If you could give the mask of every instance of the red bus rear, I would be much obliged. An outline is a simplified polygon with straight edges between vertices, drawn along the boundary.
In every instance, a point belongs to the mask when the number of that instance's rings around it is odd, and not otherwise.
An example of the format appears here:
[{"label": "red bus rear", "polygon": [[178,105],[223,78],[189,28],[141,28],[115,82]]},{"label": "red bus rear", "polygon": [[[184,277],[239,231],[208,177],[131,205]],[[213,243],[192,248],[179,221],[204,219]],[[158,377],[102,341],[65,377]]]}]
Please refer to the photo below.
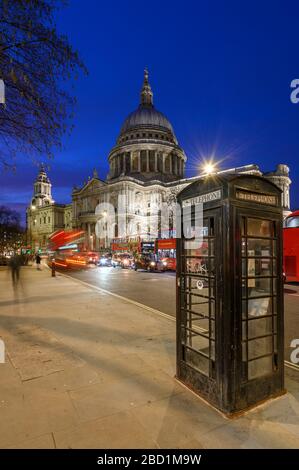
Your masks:
[{"label": "red bus rear", "polygon": [[286,276],[286,280],[289,282],[299,282],[299,210],[292,213],[285,219],[283,233],[283,238],[284,248],[283,252],[284,260],[284,268]]}]

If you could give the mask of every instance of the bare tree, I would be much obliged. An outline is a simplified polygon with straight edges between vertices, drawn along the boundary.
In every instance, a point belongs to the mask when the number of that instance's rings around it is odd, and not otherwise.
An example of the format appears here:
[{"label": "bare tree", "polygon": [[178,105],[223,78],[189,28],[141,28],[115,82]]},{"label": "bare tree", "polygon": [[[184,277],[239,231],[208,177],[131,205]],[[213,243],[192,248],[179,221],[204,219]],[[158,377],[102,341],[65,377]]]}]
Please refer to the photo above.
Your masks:
[{"label": "bare tree", "polygon": [[54,21],[54,15],[58,7],[66,3],[62,0],[0,0],[0,78],[5,82],[6,106],[0,105],[0,161],[6,167],[15,167],[15,157],[20,153],[28,153],[32,156],[37,155],[53,157],[53,150],[61,145],[61,139],[64,133],[70,131],[75,99],[65,89],[63,82],[77,76],[77,71],[87,71],[76,51],[73,50],[66,37],[58,33]]}]

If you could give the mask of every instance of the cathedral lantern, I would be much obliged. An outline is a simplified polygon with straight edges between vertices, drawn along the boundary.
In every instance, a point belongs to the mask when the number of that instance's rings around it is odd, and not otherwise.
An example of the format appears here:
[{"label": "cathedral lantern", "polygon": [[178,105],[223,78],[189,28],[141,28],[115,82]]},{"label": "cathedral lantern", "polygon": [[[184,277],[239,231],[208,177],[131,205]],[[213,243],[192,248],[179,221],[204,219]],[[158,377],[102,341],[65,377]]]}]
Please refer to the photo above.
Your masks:
[{"label": "cathedral lantern", "polygon": [[264,178],[259,176],[230,174],[225,176],[210,176],[195,182],[182,191],[177,198],[183,209],[190,205],[189,218],[190,226],[194,226],[195,205],[203,204],[203,215],[202,238],[196,247],[196,240],[184,237],[182,216],[181,221],[181,238],[177,240],[177,378],[217,408],[229,415],[241,412],[267,399],[284,393],[284,380],[282,242],[282,219],[281,192],[279,188]]}]

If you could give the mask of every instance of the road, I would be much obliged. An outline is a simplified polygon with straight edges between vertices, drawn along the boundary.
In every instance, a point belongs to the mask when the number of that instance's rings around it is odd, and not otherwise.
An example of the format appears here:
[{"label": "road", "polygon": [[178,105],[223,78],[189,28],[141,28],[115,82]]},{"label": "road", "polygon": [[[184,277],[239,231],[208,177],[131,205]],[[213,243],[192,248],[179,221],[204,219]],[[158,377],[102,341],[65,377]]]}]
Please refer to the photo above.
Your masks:
[{"label": "road", "polygon": [[[135,271],[126,269],[103,267],[93,267],[86,270],[78,271],[70,271],[68,274],[80,280],[138,302],[172,316],[175,316],[175,273],[168,272],[164,273],[150,273],[143,271]],[[285,360],[290,361],[290,355],[292,351],[290,344],[292,340],[299,337],[299,285],[287,284],[285,286]]]},{"label": "road", "polygon": [[83,281],[138,302],[173,316],[175,316],[175,273],[169,272],[164,273],[158,272],[154,273],[143,271],[134,271],[130,269],[126,269],[106,267],[92,267],[86,270],[76,271],[68,271],[69,274]]}]

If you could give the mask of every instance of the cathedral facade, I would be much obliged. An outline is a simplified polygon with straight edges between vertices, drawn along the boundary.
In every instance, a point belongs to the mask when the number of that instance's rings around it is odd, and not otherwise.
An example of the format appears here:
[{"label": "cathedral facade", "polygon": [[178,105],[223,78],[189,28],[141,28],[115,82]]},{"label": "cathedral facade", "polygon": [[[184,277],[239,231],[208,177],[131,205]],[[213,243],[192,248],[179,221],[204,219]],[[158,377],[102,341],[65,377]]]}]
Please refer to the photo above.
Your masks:
[{"label": "cathedral facade", "polygon": [[26,212],[27,240],[27,245],[29,245],[35,253],[38,249],[45,250],[47,249],[49,236],[56,230],[61,229],[70,230],[72,227],[72,204],[65,205],[55,203],[52,197],[51,183],[48,177],[44,166],[42,165],[34,183],[33,195]]},{"label": "cathedral facade", "polygon": [[[126,209],[126,222],[128,226],[128,238],[133,242],[137,240],[151,240],[151,234],[147,223],[148,217],[152,211],[164,203],[172,210],[176,202],[176,195],[189,184],[201,177],[185,178],[185,167],[187,158],[177,139],[171,124],[164,114],[157,110],[153,103],[153,93],[149,83],[147,70],[145,70],[139,105],[124,121],[115,145],[108,155],[109,173],[106,179],[100,179],[95,169],[91,178],[79,188],[74,188],[72,194],[72,204],[67,206],[58,205],[52,201],[49,183],[39,180],[48,177],[41,172],[36,182],[33,200],[27,211],[27,224],[31,239],[38,238],[43,244],[49,234],[58,228],[79,228],[85,231],[85,248],[95,250],[110,248],[119,238],[117,227],[115,225],[114,240],[96,237],[96,224],[105,214],[95,213],[97,205],[107,203],[112,204],[117,214],[119,197],[124,197]],[[281,163],[273,173],[263,174],[282,189],[282,203],[285,214],[289,213],[290,207],[289,186],[290,188],[289,168]],[[247,173],[263,175],[257,165],[249,165],[241,167],[225,170],[220,173]],[[170,236],[176,236],[173,232]]]},{"label": "cathedral facade", "polygon": [[[98,239],[95,228],[101,214],[95,214],[95,210],[98,204],[105,203],[111,203],[117,210],[118,196],[122,195],[126,201],[128,230],[130,240],[149,240],[151,236],[146,220],[153,209],[163,203],[168,205],[172,209],[176,201],[176,195],[189,184],[200,177],[185,178],[186,155],[179,144],[171,124],[164,114],[157,110],[153,103],[153,93],[148,78],[148,73],[145,69],[143,84],[140,95],[140,103],[136,110],[129,114],[122,126],[115,145],[110,152],[108,158],[110,170],[106,180],[99,179],[96,170],[86,184],[79,188],[74,188],[72,195],[73,207],[73,227],[84,229],[86,234],[86,244],[89,249],[110,248],[111,242]],[[276,171],[264,175],[279,186],[282,190],[282,200],[285,213],[289,213],[290,206],[289,187],[291,182],[289,178],[289,168],[285,165],[278,165]],[[230,169],[221,172],[249,173],[263,175],[257,165],[249,165],[241,167]],[[117,229],[115,235],[117,241]]]}]

